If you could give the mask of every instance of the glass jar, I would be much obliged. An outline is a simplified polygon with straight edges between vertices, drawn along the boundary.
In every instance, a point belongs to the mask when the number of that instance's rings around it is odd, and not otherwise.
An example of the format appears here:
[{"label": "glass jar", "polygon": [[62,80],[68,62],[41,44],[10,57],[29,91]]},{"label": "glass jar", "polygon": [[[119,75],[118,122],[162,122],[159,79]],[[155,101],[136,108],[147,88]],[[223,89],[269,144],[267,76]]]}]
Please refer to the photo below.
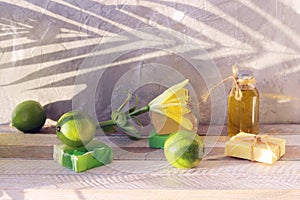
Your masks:
[{"label": "glass jar", "polygon": [[232,88],[229,94],[228,99],[228,135],[231,137],[241,132],[251,133],[254,134],[258,134],[259,128],[259,93],[255,85],[255,80],[251,71],[245,70],[237,73],[235,77],[235,83]]}]

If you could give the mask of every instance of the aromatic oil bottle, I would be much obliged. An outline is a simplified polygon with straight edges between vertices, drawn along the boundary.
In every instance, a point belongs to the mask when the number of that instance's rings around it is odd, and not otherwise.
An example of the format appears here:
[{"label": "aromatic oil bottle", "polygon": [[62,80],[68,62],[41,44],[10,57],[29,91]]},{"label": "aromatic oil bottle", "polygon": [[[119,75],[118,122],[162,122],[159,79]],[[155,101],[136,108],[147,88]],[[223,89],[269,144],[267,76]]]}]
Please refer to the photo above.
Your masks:
[{"label": "aromatic oil bottle", "polygon": [[231,90],[228,97],[228,135],[231,137],[237,134],[242,131],[247,133],[258,134],[259,126],[259,93],[255,85],[255,80],[251,71],[245,70],[240,72],[236,72],[234,75],[235,81]]}]

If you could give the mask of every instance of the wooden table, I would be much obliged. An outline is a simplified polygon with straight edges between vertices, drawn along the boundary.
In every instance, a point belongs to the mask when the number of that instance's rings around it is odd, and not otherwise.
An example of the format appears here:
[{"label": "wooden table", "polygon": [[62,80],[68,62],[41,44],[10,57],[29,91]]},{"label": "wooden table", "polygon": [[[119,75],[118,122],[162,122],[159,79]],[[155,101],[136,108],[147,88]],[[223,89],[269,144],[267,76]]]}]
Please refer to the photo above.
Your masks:
[{"label": "wooden table", "polygon": [[[217,141],[217,143],[207,142],[207,148],[209,152],[197,168],[186,170],[177,169],[170,166],[165,160],[162,149],[148,149],[147,139],[142,139],[138,141],[133,141],[120,134],[113,136],[96,136],[102,141],[113,146],[114,158],[113,162],[109,165],[89,170],[82,173],[76,173],[57,164],[52,160],[53,146],[59,142],[52,128],[44,129],[42,133],[36,134],[23,134],[10,127],[1,125],[0,130],[0,199],[101,199],[237,199],[300,199],[300,125],[262,125],[260,132],[286,139],[287,143],[285,156],[273,165],[269,165],[245,160],[232,158],[224,156],[224,145],[227,140],[226,129],[221,126],[223,136],[213,135],[203,137],[207,141]],[[199,134],[204,135],[208,127],[202,126]],[[216,129],[220,129],[220,127],[211,127]]]}]

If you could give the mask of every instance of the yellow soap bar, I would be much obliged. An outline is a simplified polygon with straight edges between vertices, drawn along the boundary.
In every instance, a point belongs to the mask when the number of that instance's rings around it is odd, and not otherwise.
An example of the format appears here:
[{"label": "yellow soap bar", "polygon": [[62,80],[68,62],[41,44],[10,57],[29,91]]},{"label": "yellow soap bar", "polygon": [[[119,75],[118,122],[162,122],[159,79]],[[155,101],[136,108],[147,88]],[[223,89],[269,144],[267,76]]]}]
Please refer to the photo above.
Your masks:
[{"label": "yellow soap bar", "polygon": [[274,138],[267,135],[257,135],[241,132],[235,136],[230,139],[225,145],[225,155],[228,156],[241,158],[265,163],[269,164],[273,164],[285,154],[285,143],[286,143],[285,139]]}]

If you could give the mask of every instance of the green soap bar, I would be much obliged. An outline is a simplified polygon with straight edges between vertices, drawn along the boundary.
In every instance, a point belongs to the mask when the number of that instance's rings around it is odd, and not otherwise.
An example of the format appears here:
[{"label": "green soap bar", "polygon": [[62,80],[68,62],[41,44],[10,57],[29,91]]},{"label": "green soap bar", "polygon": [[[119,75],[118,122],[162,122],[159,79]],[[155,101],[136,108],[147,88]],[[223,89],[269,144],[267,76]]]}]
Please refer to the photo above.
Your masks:
[{"label": "green soap bar", "polygon": [[64,144],[58,144],[54,146],[54,152],[53,157],[55,161],[61,164],[61,165],[71,169],[76,172],[82,172],[93,168],[111,163],[113,158],[112,149],[112,148],[101,142],[95,139],[94,139],[85,147],[80,148],[76,148],[70,147]]},{"label": "green soap bar", "polygon": [[154,128],[150,133],[148,140],[149,147],[152,148],[160,148],[160,149],[164,148],[164,144],[166,140],[170,134],[162,135],[158,135],[156,131],[155,130]]}]

